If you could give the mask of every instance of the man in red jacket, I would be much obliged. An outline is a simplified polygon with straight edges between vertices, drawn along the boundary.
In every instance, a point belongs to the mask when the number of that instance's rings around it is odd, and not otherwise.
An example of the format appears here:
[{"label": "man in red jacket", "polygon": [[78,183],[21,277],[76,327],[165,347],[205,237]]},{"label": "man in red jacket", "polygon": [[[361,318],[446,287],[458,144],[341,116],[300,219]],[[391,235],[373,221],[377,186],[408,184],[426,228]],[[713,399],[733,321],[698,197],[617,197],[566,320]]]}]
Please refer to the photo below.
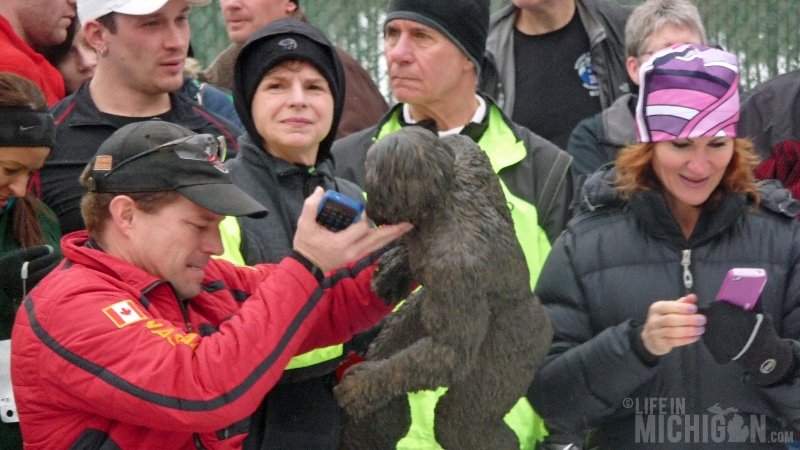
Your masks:
[{"label": "man in red jacket", "polygon": [[76,14],[76,0],[0,0],[0,70],[15,73],[36,83],[46,96],[48,104],[52,106],[65,95],[64,81],[59,71],[34,49],[53,46],[63,43],[67,37],[67,30]]},{"label": "man in red jacket", "polygon": [[225,215],[264,216],[263,207],[232,184],[220,159],[220,146],[212,135],[197,135],[178,125],[156,120],[127,125],[113,134],[100,148],[80,178],[89,191],[81,202],[87,230],[70,233],[61,242],[66,261],[35,287],[19,311],[12,335],[12,379],[26,449],[93,448],[181,449],[188,448],[240,448],[247,431],[247,419],[281,375],[290,358],[297,353],[343,341],[377,321],[391,309],[371,291],[370,283],[378,250],[410,229],[408,224],[370,228],[365,218],[336,234],[317,224],[314,217],[323,193],[319,188],[307,199],[297,225],[293,254],[277,264],[239,267],[210,256],[223,253],[217,225]]}]

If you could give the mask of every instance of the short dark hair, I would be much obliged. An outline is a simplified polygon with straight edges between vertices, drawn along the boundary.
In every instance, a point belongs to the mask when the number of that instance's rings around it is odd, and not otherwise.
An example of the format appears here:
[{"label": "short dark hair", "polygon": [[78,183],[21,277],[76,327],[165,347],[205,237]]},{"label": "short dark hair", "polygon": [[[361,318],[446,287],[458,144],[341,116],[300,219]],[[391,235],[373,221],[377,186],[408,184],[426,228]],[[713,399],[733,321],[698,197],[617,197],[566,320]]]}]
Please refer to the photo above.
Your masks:
[{"label": "short dark hair", "polygon": [[116,12],[111,12],[109,13],[97,18],[96,21],[98,22],[110,31],[110,33],[115,34],[117,30],[116,17]]}]

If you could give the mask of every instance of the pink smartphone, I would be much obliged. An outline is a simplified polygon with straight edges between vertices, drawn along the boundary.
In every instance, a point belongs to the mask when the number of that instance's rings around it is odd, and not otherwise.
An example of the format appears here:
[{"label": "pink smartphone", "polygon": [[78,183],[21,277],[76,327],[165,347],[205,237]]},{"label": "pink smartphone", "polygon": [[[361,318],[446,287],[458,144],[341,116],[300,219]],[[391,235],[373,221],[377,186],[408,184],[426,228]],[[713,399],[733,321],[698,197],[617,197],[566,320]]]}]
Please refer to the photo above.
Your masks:
[{"label": "pink smartphone", "polygon": [[751,310],[755,307],[767,279],[766,270],[759,268],[734,268],[728,271],[717,295],[716,299],[719,301],[724,301],[738,306],[746,310]]}]

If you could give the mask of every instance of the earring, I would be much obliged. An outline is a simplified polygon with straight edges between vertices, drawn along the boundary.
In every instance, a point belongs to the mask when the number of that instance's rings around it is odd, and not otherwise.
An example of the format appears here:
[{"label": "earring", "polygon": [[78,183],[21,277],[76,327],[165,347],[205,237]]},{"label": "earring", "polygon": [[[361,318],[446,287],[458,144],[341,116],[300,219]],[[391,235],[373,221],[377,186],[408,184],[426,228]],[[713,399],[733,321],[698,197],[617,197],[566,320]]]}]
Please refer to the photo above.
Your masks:
[{"label": "earring", "polygon": [[106,57],[108,53],[108,49],[106,48],[104,48],[100,50],[99,51],[100,56],[105,57]]}]

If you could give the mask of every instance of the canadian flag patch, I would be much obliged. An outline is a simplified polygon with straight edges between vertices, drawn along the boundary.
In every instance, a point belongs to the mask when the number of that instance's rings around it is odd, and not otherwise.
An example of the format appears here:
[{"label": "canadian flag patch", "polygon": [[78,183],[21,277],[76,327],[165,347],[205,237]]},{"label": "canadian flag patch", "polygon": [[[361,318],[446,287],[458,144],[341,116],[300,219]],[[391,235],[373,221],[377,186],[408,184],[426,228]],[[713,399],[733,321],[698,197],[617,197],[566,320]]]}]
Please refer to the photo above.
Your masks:
[{"label": "canadian flag patch", "polygon": [[118,328],[122,328],[126,326],[146,319],[147,318],[138,306],[131,300],[127,300],[118,302],[103,309],[103,311],[114,323]]}]

